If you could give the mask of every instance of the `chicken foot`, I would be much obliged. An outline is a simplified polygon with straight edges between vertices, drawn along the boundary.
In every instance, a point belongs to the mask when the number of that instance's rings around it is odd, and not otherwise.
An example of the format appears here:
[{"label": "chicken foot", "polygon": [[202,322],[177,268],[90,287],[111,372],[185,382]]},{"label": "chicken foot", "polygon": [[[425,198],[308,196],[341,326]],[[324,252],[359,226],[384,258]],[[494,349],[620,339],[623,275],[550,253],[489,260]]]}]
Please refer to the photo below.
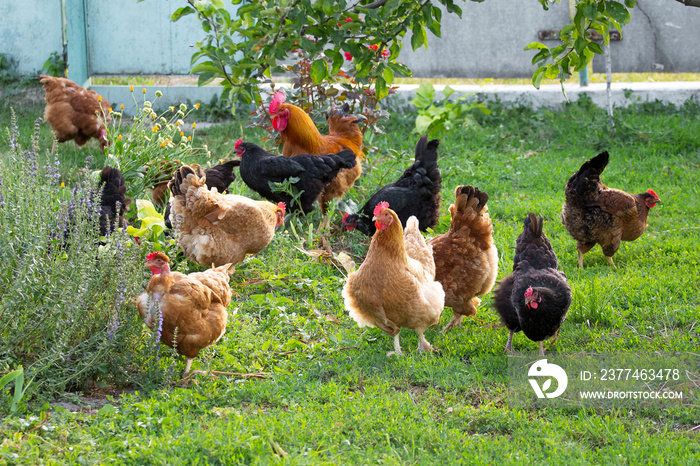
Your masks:
[{"label": "chicken foot", "polygon": [[443,334],[454,327],[458,327],[462,326],[464,316],[460,314],[455,313],[451,320],[447,323],[441,332]]}]

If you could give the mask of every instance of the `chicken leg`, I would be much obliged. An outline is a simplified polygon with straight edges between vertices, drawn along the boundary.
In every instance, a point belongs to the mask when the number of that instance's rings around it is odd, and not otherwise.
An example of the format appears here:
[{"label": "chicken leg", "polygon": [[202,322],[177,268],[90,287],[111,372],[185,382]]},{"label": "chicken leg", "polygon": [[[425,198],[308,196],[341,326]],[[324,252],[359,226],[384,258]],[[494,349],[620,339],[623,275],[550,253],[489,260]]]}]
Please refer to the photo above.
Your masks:
[{"label": "chicken leg", "polygon": [[394,337],[394,351],[388,352],[386,357],[390,357],[395,355],[397,356],[401,356],[404,354],[403,353],[400,346],[399,337],[399,333],[397,333]]},{"label": "chicken leg", "polygon": [[506,353],[509,354],[513,354],[515,353],[513,349],[512,343],[514,332],[512,331],[510,331],[508,339],[506,345]]},{"label": "chicken leg", "polygon": [[419,332],[417,331],[419,339],[418,349],[418,352],[424,353],[427,352],[440,351],[439,349],[429,343],[425,338],[423,332]]}]

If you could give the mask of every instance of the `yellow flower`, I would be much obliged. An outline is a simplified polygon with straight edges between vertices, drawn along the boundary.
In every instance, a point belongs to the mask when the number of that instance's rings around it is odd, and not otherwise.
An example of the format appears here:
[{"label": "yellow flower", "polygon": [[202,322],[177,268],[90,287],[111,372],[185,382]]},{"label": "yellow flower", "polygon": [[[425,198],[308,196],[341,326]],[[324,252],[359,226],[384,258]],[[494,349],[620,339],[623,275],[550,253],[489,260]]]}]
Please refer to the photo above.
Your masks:
[{"label": "yellow flower", "polygon": [[125,109],[124,108],[124,104],[121,104],[120,107],[121,110]]},{"label": "yellow flower", "polygon": [[63,182],[61,182],[61,187],[65,187],[65,183]]},{"label": "yellow flower", "polygon": [[166,141],[163,141],[160,145],[161,147],[165,147],[166,145]]},{"label": "yellow flower", "polygon": [[130,90],[132,93],[134,89],[133,85],[130,85]]},{"label": "yellow flower", "polygon": [[143,88],[142,91],[144,95],[146,92],[146,88]]},{"label": "yellow flower", "polygon": [[157,132],[159,130],[159,126],[157,125],[155,125],[152,129],[153,132]]},{"label": "yellow flower", "polygon": [[174,106],[170,106],[169,109],[172,113],[173,112],[175,111],[175,107]]},{"label": "yellow flower", "polygon": [[100,95],[98,95],[98,102],[101,102],[102,100],[102,96]]},{"label": "yellow flower", "polygon": [[123,138],[123,137],[120,133],[118,136],[119,141],[120,140],[124,139]]},{"label": "yellow flower", "polygon": [[190,141],[192,140],[192,137],[190,136],[189,135],[187,139],[189,140],[187,141]]},{"label": "yellow flower", "polygon": [[184,133],[182,130],[180,133],[181,138],[183,135],[184,137]]},{"label": "yellow flower", "polygon": [[194,122],[192,124],[192,128],[196,128],[197,124],[198,123]]},{"label": "yellow flower", "polygon": [[197,103],[193,106],[197,109],[200,107],[200,103]]}]

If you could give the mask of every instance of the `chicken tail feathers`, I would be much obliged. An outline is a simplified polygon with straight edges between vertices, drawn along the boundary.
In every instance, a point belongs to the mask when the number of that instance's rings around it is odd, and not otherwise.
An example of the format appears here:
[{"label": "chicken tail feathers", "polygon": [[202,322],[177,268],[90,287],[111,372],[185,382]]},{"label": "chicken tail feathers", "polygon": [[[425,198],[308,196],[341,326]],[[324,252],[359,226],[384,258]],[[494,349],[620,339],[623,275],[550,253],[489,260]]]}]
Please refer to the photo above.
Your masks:
[{"label": "chicken tail feathers", "polygon": [[567,183],[565,192],[567,200],[584,204],[589,204],[595,200],[595,196],[600,188],[600,177],[609,162],[609,155],[607,151],[603,151],[598,155],[587,161],[580,167],[578,171],[571,176]]},{"label": "chicken tail feathers", "polygon": [[[196,166],[192,167],[187,165],[182,165],[176,172],[173,178],[169,181],[168,186],[173,196],[180,196],[185,194],[187,186],[183,187],[183,184],[191,184],[204,185],[205,181],[204,174],[200,167]],[[198,179],[186,180],[191,173]]]},{"label": "chicken tail feathers", "polygon": [[336,159],[340,167],[348,169],[353,168],[357,162],[355,153],[352,150],[346,149],[341,151],[336,154]]},{"label": "chicken tail feathers", "polygon": [[540,214],[540,217],[533,213],[529,213],[524,222],[525,228],[529,230],[533,238],[539,238],[542,236],[543,228],[543,218]]}]

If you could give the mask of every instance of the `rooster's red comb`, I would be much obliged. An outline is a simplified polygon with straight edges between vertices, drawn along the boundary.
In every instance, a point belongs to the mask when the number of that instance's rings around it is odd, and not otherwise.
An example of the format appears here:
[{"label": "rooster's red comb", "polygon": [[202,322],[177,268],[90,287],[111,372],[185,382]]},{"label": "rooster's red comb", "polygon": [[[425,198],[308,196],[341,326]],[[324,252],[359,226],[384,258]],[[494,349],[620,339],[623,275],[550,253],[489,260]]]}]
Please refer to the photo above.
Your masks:
[{"label": "rooster's red comb", "polygon": [[389,208],[389,203],[385,201],[380,201],[377,205],[374,210],[373,214],[375,217],[379,215],[383,210]]},{"label": "rooster's red comb", "polygon": [[649,194],[653,196],[654,198],[659,199],[658,195],[651,189],[650,189],[646,192]]},{"label": "rooster's red comb", "polygon": [[276,206],[284,212],[286,211],[286,204],[283,202],[279,202]]},{"label": "rooster's red comb", "polygon": [[529,287],[526,291],[524,295],[526,297],[530,297],[533,293],[532,287]]},{"label": "rooster's red comb", "polygon": [[240,137],[235,143],[235,144],[234,148],[238,148],[238,147],[243,141]]},{"label": "rooster's red comb", "polygon": [[282,91],[277,91],[274,95],[271,101],[269,108],[270,113],[276,113],[278,109],[280,104],[284,103],[286,99],[286,94]]}]

